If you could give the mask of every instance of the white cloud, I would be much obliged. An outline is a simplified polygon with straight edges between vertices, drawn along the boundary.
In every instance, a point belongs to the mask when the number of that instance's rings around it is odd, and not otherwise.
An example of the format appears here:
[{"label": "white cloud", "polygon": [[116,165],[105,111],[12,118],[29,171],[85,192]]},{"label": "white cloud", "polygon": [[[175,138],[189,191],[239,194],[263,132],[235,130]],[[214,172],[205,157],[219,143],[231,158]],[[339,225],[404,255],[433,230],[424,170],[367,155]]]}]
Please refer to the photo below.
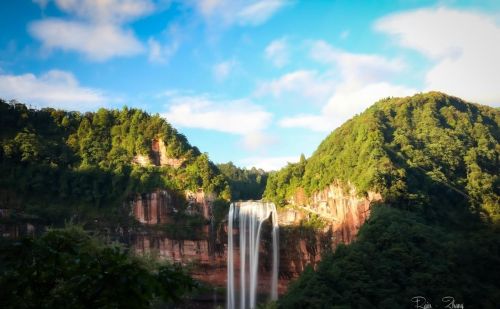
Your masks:
[{"label": "white cloud", "polygon": [[260,147],[269,144],[269,139],[264,136],[264,132],[270,124],[272,120],[272,115],[261,107],[247,100],[216,100],[208,96],[189,96],[175,95],[170,98],[167,112],[162,114],[168,121],[177,126],[210,130],[238,135],[242,136],[243,140],[242,145],[249,150],[255,150]]},{"label": "white cloud", "polygon": [[370,83],[366,84],[346,83],[341,84],[336,88],[335,93],[329,100],[323,109],[323,113],[333,118],[334,127],[338,126],[356,114],[362,112],[371,105],[382,98],[390,97],[400,97],[414,94],[417,90],[408,87],[397,85],[381,81],[383,82]]},{"label": "white cloud", "polygon": [[59,9],[69,14],[74,15],[80,18],[95,21],[101,23],[111,23],[115,24],[133,20],[149,14],[153,12],[155,8],[154,4],[148,0],[65,0],[54,0]]},{"label": "white cloud", "polygon": [[332,93],[333,88],[333,84],[331,80],[319,74],[318,72],[309,70],[298,70],[284,75],[277,79],[268,82],[262,83],[259,85],[256,91],[256,95],[260,96],[269,94],[275,97],[283,97],[289,94],[298,95],[302,97],[312,99],[318,102],[324,102],[328,96]]},{"label": "white cloud", "polygon": [[69,21],[58,19],[47,19],[35,22],[30,25],[30,30],[31,34],[43,42],[43,46],[49,49],[58,48],[69,51],[77,51],[83,53],[91,60],[102,61],[117,56],[127,56],[134,55],[143,51],[143,46],[135,37],[131,31],[127,31],[112,25],[104,24],[89,24],[76,21]]},{"label": "white cloud", "polygon": [[[356,114],[361,112],[378,100],[390,96],[404,96],[414,94],[416,90],[405,86],[393,84],[387,81],[404,70],[405,65],[400,59],[392,60],[377,55],[348,53],[337,49],[323,41],[316,41],[311,44],[310,57],[316,61],[330,65],[331,76],[337,74],[339,79],[334,81],[325,78],[322,86],[329,90],[324,92],[329,98],[325,99],[326,103],[318,114],[301,114],[281,119],[279,125],[286,128],[298,127],[314,131],[329,132]],[[322,84],[317,81],[310,86],[294,87],[300,91],[310,91],[311,87],[317,87]],[[278,90],[287,88],[284,87],[274,87]],[[287,85],[291,83],[283,83]]]},{"label": "white cloud", "polygon": [[245,158],[239,161],[238,164],[247,168],[251,168],[253,167],[260,168],[267,171],[273,171],[278,170],[283,167],[290,163],[295,163],[299,161],[299,156],[281,156],[279,157],[251,157]]},{"label": "white cloud", "polygon": [[263,23],[268,20],[271,16],[288,3],[287,1],[281,0],[261,0],[243,7],[237,14],[238,23],[243,24],[258,25]]},{"label": "white cloud", "polygon": [[312,42],[310,54],[311,58],[321,63],[330,64],[337,67],[344,80],[360,82],[377,82],[382,79],[386,79],[402,71],[405,67],[404,62],[400,59],[388,59],[379,55],[369,54],[359,54],[346,52],[335,48],[324,41],[320,40]]},{"label": "white cloud", "polygon": [[242,146],[246,149],[251,151],[255,151],[260,149],[266,146],[270,146],[276,144],[278,140],[279,139],[275,136],[267,132],[253,132],[255,133],[250,133],[245,135],[242,141]]},{"label": "white cloud", "polygon": [[286,128],[305,128],[314,131],[323,132],[327,132],[331,130],[333,126],[333,122],[328,119],[322,115],[302,114],[290,117],[286,117],[280,120],[279,123],[280,126]]},{"label": "white cloud", "polygon": [[176,125],[187,127],[213,130],[228,133],[243,135],[254,133],[260,131],[268,126],[272,118],[271,114],[262,109],[261,107],[245,100],[221,101],[216,101],[206,96],[183,96],[170,99],[169,110],[163,114],[166,119]]},{"label": "white cloud", "polygon": [[224,2],[224,0],[197,0],[199,1],[195,1],[195,5],[202,14],[206,16],[213,14],[214,10],[219,6],[221,6]]},{"label": "white cloud", "polygon": [[91,88],[81,86],[72,73],[59,70],[51,70],[44,74],[39,76],[30,73],[19,75],[0,75],[0,97],[7,99],[13,99],[30,104],[36,105],[40,107],[51,107],[84,111],[92,110],[103,105],[107,99],[102,91]]},{"label": "white cloud", "polygon": [[148,40],[149,54],[148,58],[150,62],[159,63],[168,63],[169,61],[178,50],[181,44],[182,38],[180,29],[177,24],[171,24],[163,31],[161,40],[167,42],[160,42],[160,39],[156,39],[151,36]]},{"label": "white cloud", "polygon": [[272,41],[265,49],[265,57],[275,66],[279,68],[287,64],[289,60],[289,49],[288,44],[286,38],[277,39]]},{"label": "white cloud", "polygon": [[500,53],[500,27],[494,16],[481,13],[446,8],[421,9],[390,15],[379,20],[375,25],[376,29],[394,37],[397,43],[404,47],[418,51],[435,63],[425,76],[426,90],[436,90],[445,92],[471,100],[483,103],[500,105],[500,62],[497,57]]},{"label": "white cloud", "polygon": [[364,84],[349,82],[345,82],[340,84],[335,88],[334,93],[323,107],[320,114],[315,115],[311,114],[304,114],[283,118],[278,122],[281,127],[289,128],[298,127],[320,132],[329,132],[342,124],[355,115],[362,112],[367,108],[380,99],[388,97],[397,97],[406,96],[414,94],[417,90],[403,86],[400,86],[384,82]]},{"label": "white cloud", "polygon": [[216,80],[220,82],[223,81],[230,75],[236,64],[236,61],[232,60],[230,60],[221,62],[215,64],[212,69],[213,75]]},{"label": "white cloud", "polygon": [[82,53],[91,60],[102,61],[119,56],[131,56],[144,51],[143,44],[137,39],[132,31],[124,26],[126,23],[152,13],[155,7],[152,2],[145,0],[109,0],[105,1],[95,0],[56,0],[55,3],[60,10],[68,14],[69,18],[51,18],[35,21],[29,25],[29,33],[40,41],[45,49],[61,49],[67,51],[74,51]]},{"label": "white cloud", "polygon": [[194,0],[193,3],[195,7],[206,19],[218,24],[222,23],[228,26],[236,24],[243,26],[256,26],[264,23],[272,17],[277,12],[289,3],[289,0],[262,0],[258,1],[238,0]]}]

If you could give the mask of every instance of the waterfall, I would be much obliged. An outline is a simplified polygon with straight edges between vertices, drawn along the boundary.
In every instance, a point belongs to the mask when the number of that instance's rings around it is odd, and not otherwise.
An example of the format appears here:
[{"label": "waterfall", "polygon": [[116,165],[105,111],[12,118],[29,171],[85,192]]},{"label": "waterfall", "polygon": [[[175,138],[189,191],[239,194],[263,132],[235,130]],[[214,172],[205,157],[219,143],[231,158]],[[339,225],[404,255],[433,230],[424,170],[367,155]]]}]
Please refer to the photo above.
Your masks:
[{"label": "waterfall", "polygon": [[236,308],[235,291],[234,248],[233,227],[236,222],[239,222],[240,273],[239,277],[240,281],[239,305],[241,309],[248,308],[254,308],[256,304],[258,273],[259,249],[262,223],[271,216],[272,224],[272,245],[273,249],[272,256],[272,266],[271,289],[270,294],[272,300],[276,300],[278,296],[277,290],[278,276],[278,247],[279,243],[278,236],[279,228],[277,218],[277,212],[274,204],[254,201],[231,203],[228,218],[228,245],[227,272],[228,276],[227,281],[227,308]]}]

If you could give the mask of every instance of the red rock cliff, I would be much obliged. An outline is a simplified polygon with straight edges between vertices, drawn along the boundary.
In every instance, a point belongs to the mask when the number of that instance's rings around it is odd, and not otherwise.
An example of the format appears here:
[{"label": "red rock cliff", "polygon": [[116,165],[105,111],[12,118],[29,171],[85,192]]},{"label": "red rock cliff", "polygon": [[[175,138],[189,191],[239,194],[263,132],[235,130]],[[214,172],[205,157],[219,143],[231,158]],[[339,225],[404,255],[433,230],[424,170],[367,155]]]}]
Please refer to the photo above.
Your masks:
[{"label": "red rock cliff", "polygon": [[159,224],[168,222],[169,215],[173,210],[173,204],[172,197],[168,191],[164,190],[157,190],[150,193],[136,195],[132,202],[132,209],[134,217],[140,222],[146,224]]},{"label": "red rock cliff", "polygon": [[371,203],[382,199],[381,195],[375,192],[369,191],[366,196],[359,196],[354,186],[350,184],[344,186],[339,182],[335,182],[324,189],[314,193],[309,199],[305,199],[299,190],[291,200],[291,204],[300,208],[307,212],[314,213],[330,222],[332,227],[334,240],[334,244],[345,243],[349,243],[353,241],[359,229],[369,216]]},{"label": "red rock cliff", "polygon": [[[279,210],[278,219],[280,226],[280,249],[279,288],[280,292],[285,291],[290,280],[297,277],[309,265],[315,266],[319,261],[323,252],[330,250],[340,243],[349,243],[354,239],[360,227],[369,216],[371,203],[381,199],[381,195],[370,191],[365,197],[359,197],[353,186],[348,186],[347,190],[338,183],[334,183],[323,190],[317,192],[307,199],[299,192],[291,202],[294,207]],[[230,232],[224,224],[218,227],[207,224],[197,239],[174,240],[157,233],[143,233],[134,236],[132,245],[137,253],[154,253],[161,258],[184,264],[196,265],[192,272],[194,276],[209,283],[223,287],[226,283],[227,233]],[[134,213],[141,222],[149,224],[167,222],[171,200],[156,192],[134,201]],[[201,191],[184,193],[189,205],[186,212],[202,214],[208,220],[211,216],[211,202],[214,198]],[[262,231],[263,239],[261,246],[260,277],[265,285],[271,267],[270,260],[270,240],[265,237],[271,232]],[[311,213],[316,214],[330,222],[324,228],[317,230],[305,228],[299,224],[303,220]],[[233,231],[237,240],[238,228]],[[161,215],[166,214],[166,218]]]}]

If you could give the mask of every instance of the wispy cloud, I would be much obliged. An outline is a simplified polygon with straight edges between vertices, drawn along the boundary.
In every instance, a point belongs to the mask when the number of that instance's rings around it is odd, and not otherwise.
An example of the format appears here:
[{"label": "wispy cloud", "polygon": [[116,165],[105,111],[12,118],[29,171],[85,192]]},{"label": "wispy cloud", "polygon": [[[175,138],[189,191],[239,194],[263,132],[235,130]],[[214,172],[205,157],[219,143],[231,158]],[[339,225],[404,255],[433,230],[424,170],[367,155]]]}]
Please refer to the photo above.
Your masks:
[{"label": "wispy cloud", "polygon": [[231,73],[234,69],[237,63],[235,60],[226,60],[228,61],[223,61],[215,64],[213,65],[212,70],[213,75],[216,80],[216,81],[221,82],[227,79]]},{"label": "wispy cloud", "polygon": [[377,21],[375,28],[380,31],[391,35],[400,46],[415,50],[427,57],[434,62],[433,67],[427,72],[425,81],[427,90],[439,90],[468,99],[484,103],[500,105],[500,63],[497,58],[500,53],[500,27],[495,16],[471,11],[465,11],[441,7],[415,10],[387,16]]},{"label": "wispy cloud", "polygon": [[336,67],[345,81],[353,81],[366,83],[371,82],[376,82],[387,79],[402,71],[405,67],[405,63],[400,59],[389,59],[379,55],[371,54],[364,54],[352,53],[338,49],[324,41],[320,40],[311,42],[310,54],[311,58],[321,63],[329,64]]},{"label": "wispy cloud", "polygon": [[262,0],[245,6],[241,8],[237,14],[238,23],[243,24],[258,25],[263,23],[267,20],[280,9],[286,5],[288,1],[282,0]]},{"label": "wispy cloud", "polygon": [[113,0],[104,1],[94,0],[55,0],[56,7],[68,15],[64,18],[49,18],[32,22],[29,26],[29,33],[42,42],[43,47],[49,50],[54,49],[61,49],[67,51],[74,51],[84,54],[89,60],[102,61],[119,56],[131,56],[145,51],[143,44],[137,39],[132,30],[124,26],[129,22],[152,13],[156,7],[150,0],[129,0],[125,1]]},{"label": "wispy cloud", "polygon": [[310,70],[298,70],[285,74],[274,80],[263,82],[259,84],[255,93],[258,96],[271,95],[277,98],[287,97],[288,95],[299,96],[303,98],[312,99],[318,102],[323,103],[332,92],[333,88],[333,83],[329,78],[320,74],[316,71]]},{"label": "wispy cloud", "polygon": [[291,2],[288,0],[262,0],[258,1],[238,0],[196,0],[192,2],[200,14],[205,17],[206,20],[220,24],[221,23],[227,26],[233,25],[250,26],[256,26],[264,23],[268,20],[281,9]]},{"label": "wispy cloud", "polygon": [[261,106],[257,105],[246,99],[232,100],[219,100],[207,95],[187,96],[176,94],[167,98],[168,102],[168,110],[162,114],[167,120],[177,126],[183,127],[204,129],[242,136],[242,145],[250,150],[256,150],[260,147],[269,144],[269,140],[265,135],[264,131],[268,128],[272,120],[272,114],[263,109]]},{"label": "wispy cloud", "polygon": [[178,24],[172,23],[166,28],[158,38],[150,37],[148,40],[149,56],[148,58],[150,62],[157,63],[168,63],[180,47],[182,40],[182,36],[180,27]]},{"label": "wispy cloud", "polygon": [[266,58],[276,67],[280,68],[286,65],[289,61],[289,48],[288,43],[286,38],[281,38],[272,41],[265,49],[264,53]]},{"label": "wispy cloud", "polygon": [[267,171],[273,171],[278,170],[283,167],[290,163],[295,163],[299,161],[299,156],[280,156],[276,157],[262,156],[258,156],[256,157],[251,157],[245,158],[237,162],[240,166],[243,166],[247,168],[251,168],[253,167],[260,168]]},{"label": "wispy cloud", "polygon": [[286,117],[280,120],[279,123],[280,126],[286,128],[304,128],[308,129],[312,131],[323,132],[328,132],[333,128],[335,124],[329,119],[323,115],[316,115],[301,114],[290,117]]},{"label": "wispy cloud", "polygon": [[[316,131],[328,132],[337,127],[356,114],[361,112],[379,99],[390,96],[403,96],[415,93],[415,89],[391,83],[390,79],[403,71],[406,67],[403,61],[398,59],[388,59],[379,55],[350,53],[333,47],[324,41],[311,42],[310,57],[314,60],[329,65],[328,71],[337,72],[338,79],[324,81],[328,96],[319,114],[301,114],[283,118],[279,121],[279,125],[286,128],[298,127]],[[308,91],[305,86],[303,91]],[[313,83],[316,87],[319,83]]]},{"label": "wispy cloud", "polygon": [[241,143],[244,149],[251,151],[257,151],[262,149],[265,147],[275,145],[278,141],[278,137],[268,132],[258,131],[253,133],[249,133],[244,136]]},{"label": "wispy cloud", "polygon": [[72,73],[66,71],[56,70],[52,70],[39,76],[30,73],[19,75],[0,75],[0,95],[5,99],[15,99],[19,101],[35,105],[39,107],[47,107],[47,106],[72,110],[88,111],[103,106],[108,99],[102,90],[86,87],[82,87]]}]

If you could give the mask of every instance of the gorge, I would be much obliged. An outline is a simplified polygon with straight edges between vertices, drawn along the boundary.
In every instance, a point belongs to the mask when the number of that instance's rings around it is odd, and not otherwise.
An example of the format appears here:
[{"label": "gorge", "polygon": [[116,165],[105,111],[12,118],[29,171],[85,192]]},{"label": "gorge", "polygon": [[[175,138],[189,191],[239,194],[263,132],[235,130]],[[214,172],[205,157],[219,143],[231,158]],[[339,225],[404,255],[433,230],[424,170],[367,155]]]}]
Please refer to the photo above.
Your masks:
[{"label": "gorge", "polygon": [[[170,261],[192,266],[192,276],[217,287],[225,287],[232,279],[234,287],[228,289],[228,299],[237,308],[240,304],[234,296],[241,285],[238,279],[247,278],[243,280],[258,287],[252,293],[275,297],[269,291],[275,289],[275,284],[271,281],[276,280],[276,291],[283,295],[290,281],[299,276],[308,265],[316,265],[320,260],[322,254],[329,251],[339,244],[347,244],[353,241],[360,227],[369,216],[370,208],[373,203],[381,200],[380,194],[371,193],[366,197],[358,197],[353,188],[348,192],[337,182],[313,196],[309,202],[305,200],[299,201],[290,199],[291,207],[275,209],[271,204],[256,202],[234,202],[217,227],[213,226],[213,200],[205,198],[200,192],[197,199],[191,199],[187,207],[192,215],[203,216],[208,222],[202,225],[194,237],[183,237],[179,239],[153,227],[173,223],[176,206],[167,191],[153,192],[133,199],[130,206],[139,222],[147,217],[143,231],[132,235],[131,244],[135,251],[141,254],[151,254]],[[253,257],[261,263],[251,263],[246,259],[247,267],[252,264],[253,274],[241,276],[241,269],[240,242],[253,246],[247,250],[245,256],[258,250],[261,256]],[[270,222],[253,221],[254,235],[245,240],[237,227],[242,215],[245,223],[252,213],[264,220],[271,215],[272,229]],[[274,245],[278,243],[275,237],[279,240],[279,252]],[[250,222],[245,229],[250,233]],[[321,224],[309,225],[315,220]],[[262,238],[258,247],[256,239]],[[155,214],[167,214],[164,217]],[[247,212],[239,212],[243,208]],[[273,269],[278,266],[275,273]],[[272,262],[277,259],[277,263]]]},{"label": "gorge", "polygon": [[[496,109],[466,102],[454,97],[432,92],[411,97],[381,100],[331,133],[312,155],[275,172],[240,170],[231,163],[216,165],[159,116],[153,116],[136,109],[106,110],[83,114],[50,109],[35,110],[18,103],[0,102],[1,145],[0,152],[0,223],[1,241],[9,246],[0,257],[6,271],[0,274],[0,283],[17,287],[0,291],[7,304],[30,300],[40,286],[47,287],[46,295],[62,290],[73,295],[76,303],[81,291],[89,291],[84,301],[96,300],[93,288],[78,280],[52,280],[65,288],[39,282],[37,267],[49,267],[46,274],[61,275],[53,265],[69,266],[69,278],[80,278],[80,258],[73,258],[81,243],[107,257],[116,258],[127,269],[137,269],[127,280],[146,274],[155,287],[145,294],[151,299],[141,300],[145,307],[151,305],[152,297],[171,290],[174,295],[162,296],[169,301],[201,301],[209,307],[220,306],[251,308],[275,299],[280,308],[312,307],[323,308],[335,304],[346,307],[403,307],[415,292],[436,300],[445,293],[470,303],[485,299],[481,307],[491,308],[498,291],[498,225],[500,214],[498,163],[500,112]],[[67,221],[78,224],[89,233],[103,238],[108,242],[95,248],[85,231],[52,231],[49,227],[62,227]],[[210,296],[190,294],[175,287],[192,288],[189,280],[175,270],[180,269],[208,287]],[[24,261],[39,261],[59,252],[46,244],[59,248],[59,240],[66,240],[59,257],[25,268]],[[167,262],[167,269],[151,271],[139,261],[144,258],[153,264]],[[97,267],[105,267],[88,253],[86,262]],[[121,241],[125,249],[106,248],[113,241]],[[103,284],[99,269],[88,276]],[[126,289],[142,285],[119,285],[119,279],[105,279]],[[155,290],[164,283],[174,283],[167,289]],[[46,297],[48,306],[61,298]],[[172,276],[175,280],[157,279],[159,275]],[[256,200],[260,201],[237,201],[242,197]]]}]

